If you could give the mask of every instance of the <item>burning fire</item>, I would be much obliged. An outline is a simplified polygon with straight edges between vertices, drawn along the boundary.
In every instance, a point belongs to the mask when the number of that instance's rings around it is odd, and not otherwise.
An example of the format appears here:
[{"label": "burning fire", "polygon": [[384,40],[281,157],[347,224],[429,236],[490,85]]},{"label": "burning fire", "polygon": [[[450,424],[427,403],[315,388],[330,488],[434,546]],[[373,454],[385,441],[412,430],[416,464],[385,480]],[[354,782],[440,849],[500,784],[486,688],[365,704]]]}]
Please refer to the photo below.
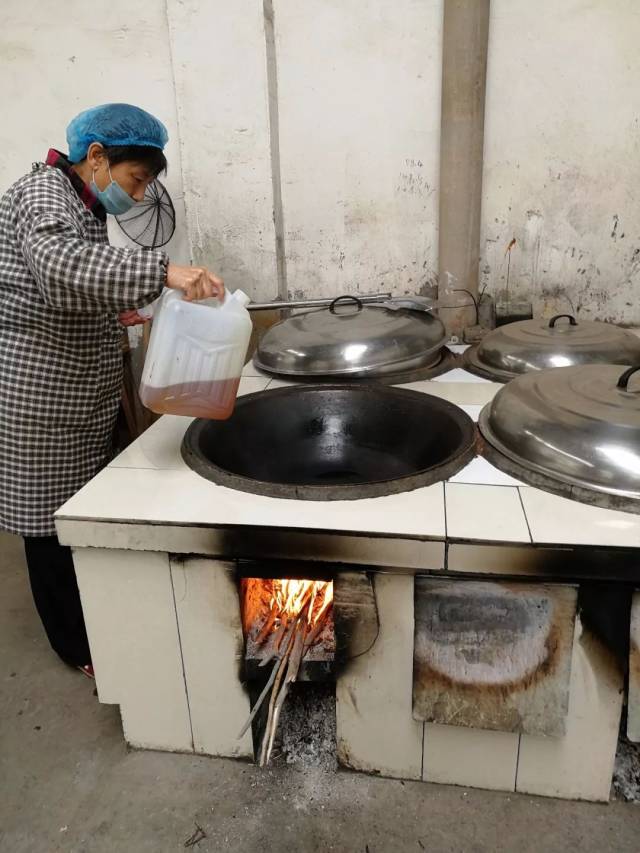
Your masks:
[{"label": "burning fire", "polygon": [[257,579],[244,579],[243,584],[245,603],[243,614],[245,618],[245,631],[248,635],[257,628],[256,624],[249,616],[248,601],[256,601],[251,592],[258,590],[258,599],[264,594],[263,605],[267,605],[264,620],[253,641],[256,647],[262,649],[260,667],[272,664],[271,673],[239,736],[245,733],[263,702],[268,701],[267,721],[262,740],[259,763],[263,767],[269,762],[280,712],[291,684],[297,680],[301,665],[307,653],[319,640],[326,625],[333,602],[333,581],[278,579],[268,581]]},{"label": "burning fire", "polygon": [[306,609],[305,617],[308,625],[317,625],[333,601],[333,583],[329,581],[320,581],[281,579],[273,581],[272,592],[270,603],[272,609],[281,620],[288,620],[298,617]]}]

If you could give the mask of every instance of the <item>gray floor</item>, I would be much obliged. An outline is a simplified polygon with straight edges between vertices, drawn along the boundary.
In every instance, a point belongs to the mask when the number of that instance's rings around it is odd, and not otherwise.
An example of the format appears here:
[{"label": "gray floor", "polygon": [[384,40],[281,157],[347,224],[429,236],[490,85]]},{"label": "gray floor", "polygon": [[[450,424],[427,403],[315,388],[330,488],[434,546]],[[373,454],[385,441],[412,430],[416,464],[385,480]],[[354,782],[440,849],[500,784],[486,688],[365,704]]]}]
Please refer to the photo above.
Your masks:
[{"label": "gray floor", "polygon": [[[265,773],[243,763],[178,755],[126,751],[122,738],[117,707],[99,706],[90,681],[59,664],[49,650],[32,604],[19,540],[0,534],[0,851],[9,853],[66,851],[112,853],[119,851],[242,851],[246,853],[332,851],[367,853],[514,851],[518,853],[564,851],[636,853],[640,850],[640,806],[621,803],[593,805],[381,779],[346,773],[332,774],[271,771]],[[199,843],[184,847],[199,825],[206,835]]]}]

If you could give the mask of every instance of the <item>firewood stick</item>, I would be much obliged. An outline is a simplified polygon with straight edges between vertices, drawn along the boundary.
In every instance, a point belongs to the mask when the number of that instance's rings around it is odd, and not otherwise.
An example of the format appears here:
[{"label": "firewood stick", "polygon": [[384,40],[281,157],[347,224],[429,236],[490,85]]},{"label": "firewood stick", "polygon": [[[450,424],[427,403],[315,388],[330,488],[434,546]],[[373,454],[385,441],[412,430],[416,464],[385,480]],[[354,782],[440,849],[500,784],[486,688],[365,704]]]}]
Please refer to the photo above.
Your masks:
[{"label": "firewood stick", "polygon": [[277,630],[276,634],[278,634],[279,638],[276,643],[275,634],[271,645],[271,649],[259,663],[259,667],[264,667],[272,660],[275,658],[280,657],[280,648],[284,642],[284,646],[285,650],[296,623],[295,620],[290,622],[284,622]]},{"label": "firewood stick", "polygon": [[316,617],[316,624],[320,622],[324,614],[333,604],[332,598],[325,598],[325,599]]},{"label": "firewood stick", "polygon": [[[305,628],[305,623],[301,613],[296,625],[295,637],[288,656],[286,676],[275,703],[270,727],[268,741],[265,764],[268,764],[270,759],[280,714],[291,683],[296,679],[299,670],[304,642]],[[266,738],[267,732],[264,733]]]},{"label": "firewood stick", "polygon": [[259,664],[260,667],[264,667],[275,658],[279,657],[280,648],[283,640],[286,636],[288,639],[288,633],[291,629],[291,624],[284,618],[281,623],[273,633],[270,645],[270,649],[261,660]]},{"label": "firewood stick", "polygon": [[298,625],[298,629],[297,634],[294,640],[291,653],[289,657],[287,672],[285,679],[285,683],[290,683],[296,680],[299,670],[302,658],[304,647],[304,641],[306,633],[306,624],[301,619]]},{"label": "firewood stick", "polygon": [[274,609],[271,609],[265,622],[262,628],[255,639],[255,646],[261,646],[271,631],[273,624],[274,624],[278,614]]},{"label": "firewood stick", "polygon": [[283,640],[287,632],[290,628],[291,624],[290,620],[287,614],[280,614],[281,623],[274,635],[274,644],[276,651],[279,651]]},{"label": "firewood stick", "polygon": [[261,747],[259,766],[264,767],[266,764],[266,759],[268,743],[270,739],[270,735],[273,717],[273,711],[283,674],[285,669],[288,651],[273,668],[277,669],[277,673],[271,693],[268,712],[267,721],[264,732]]},{"label": "firewood stick", "polygon": [[312,618],[314,608],[317,594],[317,586],[314,584],[310,603],[308,611],[308,616],[307,621],[310,622]]},{"label": "firewood stick", "polygon": [[[242,733],[244,734],[267,695],[270,685],[271,691],[266,725],[261,744],[259,764],[262,768],[267,765],[270,759],[280,714],[291,684],[297,679],[303,656],[306,650],[312,612],[315,602],[314,587],[310,587],[304,594],[299,602],[300,608],[294,617],[279,627],[278,632],[277,652],[273,652],[274,640],[271,654],[261,662],[261,666],[265,664],[277,654],[278,660],[274,666],[268,683],[263,690]],[[284,640],[284,651],[280,654],[279,647]],[[324,605],[322,611],[328,609]]]},{"label": "firewood stick", "polygon": [[267,747],[265,762],[262,766],[266,766],[269,762],[271,755],[276,731],[279,719],[281,709],[289,689],[290,683],[286,681],[277,699],[274,709],[273,717],[269,739]]},{"label": "firewood stick", "polygon": [[275,664],[267,682],[250,713],[249,717],[236,738],[241,739],[249,728],[266,697],[275,680],[278,668]]},{"label": "firewood stick", "polygon": [[[266,684],[258,698],[254,706],[248,719],[239,734],[237,739],[240,739],[248,729],[265,699],[271,686],[272,686],[277,675],[278,669],[278,662],[282,661],[282,658],[278,658],[278,661],[273,667],[269,678]],[[289,643],[289,638],[285,646],[288,647]]]},{"label": "firewood stick", "polygon": [[281,709],[289,689],[289,685],[295,678],[299,669],[306,628],[305,619],[305,611],[309,601],[296,616],[293,625],[293,631],[287,649],[286,656],[287,666],[284,684],[280,688],[281,678],[276,680],[272,693],[267,724],[263,738],[261,754],[261,766],[265,766],[269,762]]},{"label": "firewood stick", "polygon": [[298,603],[298,608],[297,617],[301,616],[302,614],[308,606],[313,594],[313,586],[304,591],[303,595],[300,599]]},{"label": "firewood stick", "polygon": [[290,653],[294,633],[293,629],[289,636],[285,650],[279,661],[275,666],[277,672],[271,694],[266,727],[262,742],[259,766],[264,767],[266,763],[266,756],[268,736],[273,716],[273,710],[284,672],[287,660]]},{"label": "firewood stick", "polygon": [[299,618],[306,608],[311,597],[312,590],[307,590],[304,595],[302,601],[302,605],[299,611],[290,621],[285,614],[279,614],[283,622],[274,633],[272,643],[272,651],[260,662],[259,666],[264,666],[272,660],[279,651],[287,631],[290,627]]},{"label": "firewood stick", "polygon": [[[315,625],[307,634],[305,641],[305,647],[304,652],[305,654],[311,648],[318,638],[326,624],[326,619],[318,621]],[[329,608],[326,609],[328,615]]]}]

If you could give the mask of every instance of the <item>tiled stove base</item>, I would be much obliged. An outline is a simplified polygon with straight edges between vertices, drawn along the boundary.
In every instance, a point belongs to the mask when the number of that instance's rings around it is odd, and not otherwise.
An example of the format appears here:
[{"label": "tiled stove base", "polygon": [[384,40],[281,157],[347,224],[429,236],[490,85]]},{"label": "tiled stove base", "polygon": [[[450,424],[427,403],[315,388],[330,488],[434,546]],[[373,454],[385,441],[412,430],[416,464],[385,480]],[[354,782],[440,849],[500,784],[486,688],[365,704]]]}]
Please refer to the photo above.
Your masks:
[{"label": "tiled stove base", "polygon": [[336,711],[338,758],[341,764],[360,770],[398,778],[420,779],[422,774],[423,725],[414,720],[412,714],[413,628],[413,575],[375,574],[374,581],[380,627],[378,639],[368,653],[348,663],[336,683]]},{"label": "tiled stove base", "polygon": [[[355,570],[373,567],[381,630],[376,645],[343,668],[336,683],[338,750],[341,763],[361,770],[397,777],[565,797],[607,800],[623,699],[623,678],[609,654],[577,618],[574,634],[566,735],[554,738],[417,722],[412,713],[414,573],[481,581],[518,578],[530,582],[638,584],[640,557],[640,516],[582,505],[518,483],[479,457],[448,482],[404,494],[370,500],[323,502],[281,500],[239,493],[208,482],[185,467],[179,446],[190,419],[163,417],[62,508],[56,518],[60,540],[73,547],[101,701],[120,705],[126,741],[138,747],[252,758],[250,737],[235,737],[249,713],[249,700],[238,679],[242,642],[233,559],[290,559],[348,564]],[[464,408],[473,419],[500,387],[456,369],[435,380],[404,386],[448,399]],[[630,738],[640,741],[640,600],[638,592],[634,603],[628,730]],[[250,364],[243,374],[240,394],[283,384],[257,375]]]},{"label": "tiled stove base", "polygon": [[[243,646],[234,563],[206,558],[172,558],[166,553],[80,548],[73,553],[87,621],[101,702],[120,704],[125,738],[131,746],[251,759],[252,749],[250,733],[238,741],[237,734],[249,711],[249,698],[238,677]],[[344,767],[393,777],[591,800],[608,800],[623,699],[623,678],[607,651],[576,621],[572,655],[569,709],[565,737],[553,738],[416,722],[412,713],[414,575],[395,572],[373,574],[380,629],[378,637],[371,649],[347,664],[336,680],[337,756]]]}]

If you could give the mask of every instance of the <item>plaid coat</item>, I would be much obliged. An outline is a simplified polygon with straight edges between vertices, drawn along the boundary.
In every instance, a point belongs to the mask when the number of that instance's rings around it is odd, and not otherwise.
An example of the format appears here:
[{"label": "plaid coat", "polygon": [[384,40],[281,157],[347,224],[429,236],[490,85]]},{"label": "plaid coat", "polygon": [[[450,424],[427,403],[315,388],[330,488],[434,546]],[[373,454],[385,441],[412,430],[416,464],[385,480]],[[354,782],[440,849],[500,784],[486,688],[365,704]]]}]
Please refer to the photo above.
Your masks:
[{"label": "plaid coat", "polygon": [[54,535],[53,513],[106,464],[110,455],[112,433],[120,399],[122,372],[121,335],[116,313],[147,304],[159,295],[166,281],[167,255],[160,251],[122,249],[108,245],[105,210],[62,155],[51,150],[45,164],[35,164],[31,173],[16,182],[0,200],[0,528],[26,536]]}]

